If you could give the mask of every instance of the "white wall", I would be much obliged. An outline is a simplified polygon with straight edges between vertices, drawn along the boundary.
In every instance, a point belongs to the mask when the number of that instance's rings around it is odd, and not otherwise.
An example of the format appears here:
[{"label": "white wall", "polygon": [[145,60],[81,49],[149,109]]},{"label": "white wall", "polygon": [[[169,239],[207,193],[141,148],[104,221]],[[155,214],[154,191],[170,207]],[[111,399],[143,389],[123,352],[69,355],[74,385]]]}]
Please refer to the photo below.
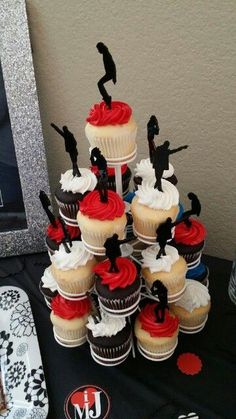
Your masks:
[{"label": "white wall", "polygon": [[190,145],[189,149],[173,156],[172,160],[179,180],[178,187],[182,201],[186,203],[184,198],[189,191],[193,191],[199,195],[203,207],[201,218],[208,230],[206,253],[225,258],[232,258],[236,247],[235,207],[236,201],[236,147],[235,88],[236,0],[180,0],[174,1],[108,0],[97,1],[67,0],[27,0],[27,7],[42,120],[51,186],[54,191],[61,172],[71,166],[64,152],[63,143],[50,126],[51,120],[60,125],[67,124],[78,138],[81,166],[88,165],[88,143],[84,134],[85,119],[91,105],[101,99],[96,84],[103,73],[102,57],[98,54],[95,46],[98,41],[103,41],[109,47],[117,66],[117,86],[110,85],[109,89],[115,99],[126,101],[132,106],[139,129],[137,142],[139,159],[147,157],[146,124],[150,114],[155,113],[158,118],[161,130],[159,141],[170,139],[172,148],[186,143]]}]

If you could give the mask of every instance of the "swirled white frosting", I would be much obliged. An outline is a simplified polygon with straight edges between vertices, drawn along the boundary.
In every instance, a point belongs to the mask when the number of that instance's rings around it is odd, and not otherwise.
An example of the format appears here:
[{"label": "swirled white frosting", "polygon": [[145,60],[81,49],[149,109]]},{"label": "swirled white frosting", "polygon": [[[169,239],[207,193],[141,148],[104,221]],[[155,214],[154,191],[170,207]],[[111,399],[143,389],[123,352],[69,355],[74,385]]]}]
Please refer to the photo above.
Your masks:
[{"label": "swirled white frosting", "polygon": [[88,321],[87,328],[91,330],[94,337],[110,337],[115,335],[125,327],[126,323],[126,322],[125,318],[113,317],[112,317],[107,314],[102,312],[101,314],[102,318],[100,322],[96,324],[92,316],[88,316]]},{"label": "swirled white frosting", "polygon": [[[151,163],[150,158],[145,158],[147,159],[143,159],[138,163],[137,164],[134,170],[135,176],[137,176],[142,177],[143,181],[145,179],[155,178],[155,172]],[[174,169],[173,165],[169,163],[169,167],[168,170],[164,170],[163,175],[162,177],[166,179],[170,177],[174,174]]]},{"label": "swirled white frosting", "polygon": [[73,172],[72,169],[67,171],[63,174],[61,176],[60,182],[62,190],[65,192],[81,193],[82,194],[88,191],[93,191],[95,188],[97,183],[97,179],[94,173],[92,173],[89,169],[85,168],[79,168],[81,175],[80,177],[76,176],[73,176]]},{"label": "swirled white frosting", "polygon": [[156,257],[160,249],[160,245],[156,244],[149,247],[148,247],[142,251],[142,267],[145,268],[145,267],[149,268],[149,269],[151,273],[156,272],[170,272],[171,268],[172,265],[179,259],[179,255],[177,249],[172,246],[168,245],[167,244],[165,248],[166,256],[161,256],[160,258],[156,259]]},{"label": "swirled white frosting", "polygon": [[49,266],[48,268],[46,268],[43,275],[41,279],[43,284],[42,286],[43,288],[47,288],[54,292],[57,290],[57,284],[51,272],[51,270]]},{"label": "swirled white frosting", "polygon": [[207,287],[195,280],[190,279],[186,279],[186,288],[184,293],[182,297],[174,304],[183,308],[189,312],[191,312],[196,308],[202,307],[203,306],[207,306],[210,300],[210,296]]},{"label": "swirled white frosting", "polygon": [[75,269],[81,266],[85,266],[87,262],[93,258],[93,255],[87,251],[84,245],[81,241],[75,241],[73,242],[72,243],[72,247],[70,247],[70,253],[67,253],[65,249],[63,244],[60,244],[59,249],[52,255],[50,255],[51,262],[56,266],[56,268],[66,271],[66,270]]},{"label": "swirled white frosting", "polygon": [[138,198],[138,202],[149,207],[149,208],[156,209],[169,210],[173,206],[178,205],[179,201],[179,193],[177,189],[173,184],[166,180],[162,178],[162,185],[163,193],[154,187],[156,181],[154,177],[154,179],[143,180],[142,184],[138,186],[138,190],[136,191],[136,195]]}]

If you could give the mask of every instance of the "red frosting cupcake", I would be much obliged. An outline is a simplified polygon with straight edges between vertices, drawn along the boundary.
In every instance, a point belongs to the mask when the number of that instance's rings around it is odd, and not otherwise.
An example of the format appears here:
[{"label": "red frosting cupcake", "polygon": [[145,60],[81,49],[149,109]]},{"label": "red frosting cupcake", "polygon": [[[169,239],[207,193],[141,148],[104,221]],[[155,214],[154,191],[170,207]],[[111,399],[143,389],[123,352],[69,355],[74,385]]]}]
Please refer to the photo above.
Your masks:
[{"label": "red frosting cupcake", "polygon": [[86,341],[86,328],[87,320],[91,310],[91,306],[90,301],[86,298],[82,300],[74,301],[68,300],[64,298],[59,294],[54,298],[53,298],[51,303],[52,311],[50,317],[52,322],[54,326],[54,335],[58,342],[67,346],[78,346]]},{"label": "red frosting cupcake", "polygon": [[80,211],[78,212],[77,219],[85,246],[89,251],[95,254],[106,254],[103,245],[107,238],[112,236],[116,232],[121,240],[124,238],[124,233],[127,220],[125,213],[125,204],[118,194],[117,195],[114,191],[108,190],[108,202],[105,203],[100,201],[100,196],[98,191],[90,192],[83,200],[80,205]]},{"label": "red frosting cupcake", "polygon": [[203,224],[196,219],[190,218],[191,226],[187,226],[184,222],[179,224],[175,228],[175,232],[174,239],[172,243],[177,249],[180,255],[184,257],[188,265],[188,268],[192,268],[196,266],[200,263],[200,259],[205,242],[206,234],[206,230]]},{"label": "red frosting cupcake", "polygon": [[114,100],[111,105],[111,109],[108,109],[106,104],[103,102],[96,104],[91,108],[87,120],[87,124],[85,128],[85,132],[92,148],[97,147],[99,148],[106,159],[110,162],[125,162],[127,158],[131,158],[135,155],[136,149],[136,144],[135,142],[137,130],[137,126],[132,116],[132,110],[128,104]]},{"label": "red frosting cupcake", "polygon": [[[61,243],[64,238],[64,233],[61,222],[57,219],[55,220],[56,224],[54,227],[51,223],[48,225],[46,233],[47,234],[46,239],[46,243],[48,250],[50,254],[54,254],[56,250],[58,250]],[[79,227],[67,225],[66,229],[72,241],[75,240],[80,240],[80,236],[81,236]]]},{"label": "red frosting cupcake", "polygon": [[118,257],[115,261],[120,272],[109,272],[110,266],[110,261],[106,260],[97,264],[94,269],[96,276],[95,288],[97,292],[101,304],[104,310],[108,313],[119,316],[127,316],[136,310],[140,297],[140,288],[141,286],[140,279],[137,274],[137,270],[133,262],[126,258]]},{"label": "red frosting cupcake", "polygon": [[151,360],[164,360],[168,358],[172,355],[177,344],[177,339],[179,328],[179,322],[177,317],[170,314],[168,309],[165,310],[165,314],[164,321],[161,323],[157,322],[155,310],[157,303],[153,303],[151,304],[147,304],[141,311],[137,317],[135,323],[135,332],[138,342],[138,347],[143,356]]}]

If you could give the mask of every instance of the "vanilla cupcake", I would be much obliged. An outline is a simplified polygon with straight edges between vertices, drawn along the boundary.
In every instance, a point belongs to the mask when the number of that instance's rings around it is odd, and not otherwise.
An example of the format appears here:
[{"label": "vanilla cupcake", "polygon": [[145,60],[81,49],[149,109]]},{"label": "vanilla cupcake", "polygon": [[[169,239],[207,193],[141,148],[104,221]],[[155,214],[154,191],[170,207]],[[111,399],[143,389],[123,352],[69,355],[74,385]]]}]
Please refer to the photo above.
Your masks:
[{"label": "vanilla cupcake", "polygon": [[168,301],[171,302],[176,301],[180,298],[184,291],[185,287],[185,278],[187,270],[187,265],[183,257],[179,256],[177,249],[172,246],[166,245],[165,249],[166,255],[156,259],[156,255],[157,255],[160,249],[159,245],[157,244],[146,248],[142,252],[142,265],[141,274],[145,281],[146,287],[149,293],[151,289],[154,282],[158,279],[164,284],[168,291]]},{"label": "vanilla cupcake", "polygon": [[137,339],[138,349],[143,356],[154,361],[161,361],[167,359],[172,355],[177,345],[178,339],[178,333],[179,329],[178,324],[178,318],[172,314],[166,308],[164,320],[162,323],[157,322],[155,310],[157,303],[147,304],[141,311],[136,318],[134,331]]},{"label": "vanilla cupcake", "polygon": [[[155,179],[155,172],[152,164],[149,157],[145,159],[143,159],[138,163],[136,165],[134,172],[135,175],[133,179],[134,181],[135,189],[137,189],[139,184],[140,185],[141,185],[143,181],[147,181]],[[174,185],[176,185],[178,181],[174,173],[174,169],[173,165],[169,163],[169,167],[168,170],[164,170],[162,177],[166,180],[170,182]]]},{"label": "vanilla cupcake", "polygon": [[171,183],[164,179],[162,179],[162,186],[163,192],[160,191],[154,188],[155,179],[148,181],[143,181],[136,192],[136,197],[132,200],[131,209],[134,225],[134,231],[140,240],[149,243],[156,242],[156,228],[169,217],[171,218],[173,222],[176,220],[179,210],[178,203],[179,205],[179,193],[176,187]]},{"label": "vanilla cupcake", "polygon": [[127,222],[125,211],[125,204],[118,194],[108,189],[108,202],[101,202],[99,192],[97,191],[90,192],[83,200],[80,205],[80,211],[78,212],[77,219],[79,227],[81,231],[83,241],[87,249],[95,254],[105,254],[104,242],[116,232],[121,240],[124,238],[125,227]]},{"label": "vanilla cupcake", "polygon": [[113,366],[122,363],[127,357],[131,349],[131,327],[125,318],[115,317],[117,318],[112,317],[105,313],[101,312],[101,321],[95,322],[93,317],[89,315],[87,326],[88,330],[87,335],[87,339],[90,345],[91,355],[96,362],[106,366]]},{"label": "vanilla cupcake", "polygon": [[86,335],[87,331],[86,326],[91,309],[91,305],[88,298],[81,300],[77,301],[73,301],[65,299],[59,294],[52,300],[51,307],[52,305],[52,311],[50,317],[51,321],[53,325],[54,335],[57,341],[63,345],[68,346],[78,346],[86,342]]},{"label": "vanilla cupcake", "polygon": [[60,184],[57,188],[55,192],[55,198],[58,205],[60,214],[68,225],[77,226],[76,216],[79,209],[80,202],[86,194],[90,191],[94,190],[97,184],[97,179],[95,175],[89,169],[85,168],[80,168],[81,177],[73,176],[73,169],[67,171],[61,175]]},{"label": "vanilla cupcake", "polygon": [[197,333],[203,329],[207,320],[209,311],[211,306],[210,297],[207,287],[199,282],[192,279],[186,279],[186,287],[185,291],[180,300],[170,305],[171,312],[175,314],[179,318],[180,330],[184,333]]},{"label": "vanilla cupcake", "polygon": [[62,243],[59,247],[59,250],[50,256],[52,264],[51,267],[51,272],[57,283],[58,290],[62,295],[69,296],[75,296],[80,295],[82,296],[93,287],[94,281],[94,276],[93,269],[96,264],[96,260],[93,255],[86,250],[82,242],[78,241],[76,242],[72,242],[72,246],[69,248],[71,253],[67,253]]},{"label": "vanilla cupcake", "polygon": [[103,102],[96,104],[90,110],[85,129],[85,133],[92,148],[97,147],[99,148],[104,156],[109,162],[126,161],[127,158],[132,158],[136,152],[136,142],[137,126],[132,116],[132,110],[128,104],[116,101],[112,101],[111,105],[111,109],[108,109],[106,104]]}]

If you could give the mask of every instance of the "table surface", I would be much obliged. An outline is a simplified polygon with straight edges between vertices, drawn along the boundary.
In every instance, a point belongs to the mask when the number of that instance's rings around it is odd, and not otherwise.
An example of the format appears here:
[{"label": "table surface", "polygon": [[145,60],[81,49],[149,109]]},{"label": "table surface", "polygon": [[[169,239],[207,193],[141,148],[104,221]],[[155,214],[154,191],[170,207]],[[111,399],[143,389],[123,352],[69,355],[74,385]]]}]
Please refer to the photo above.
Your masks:
[{"label": "table surface", "polygon": [[[207,256],[202,257],[210,270],[210,292],[212,299],[212,307],[208,321],[203,331],[198,334],[190,335],[180,334],[179,343],[173,356],[168,360],[156,363],[147,360],[137,353],[135,359],[130,355],[126,362],[116,367],[104,367],[97,364],[92,360],[87,343],[78,348],[64,348],[57,344],[53,336],[52,328],[49,317],[50,313],[37,287],[44,270],[49,264],[49,259],[46,253],[34,255],[20,256],[0,260],[0,285],[12,285],[17,286],[25,290],[29,297],[35,321],[42,358],[49,399],[49,419],[65,419],[64,403],[69,393],[81,386],[98,386],[105,390],[109,396],[111,404],[110,419],[171,419],[194,412],[202,419],[236,419],[236,400],[235,395],[236,373],[235,361],[236,343],[236,307],[230,301],[227,291],[231,267],[231,262]],[[184,375],[178,369],[176,364],[178,356],[186,352],[193,352],[201,358],[203,365],[201,372],[194,376]]]}]

